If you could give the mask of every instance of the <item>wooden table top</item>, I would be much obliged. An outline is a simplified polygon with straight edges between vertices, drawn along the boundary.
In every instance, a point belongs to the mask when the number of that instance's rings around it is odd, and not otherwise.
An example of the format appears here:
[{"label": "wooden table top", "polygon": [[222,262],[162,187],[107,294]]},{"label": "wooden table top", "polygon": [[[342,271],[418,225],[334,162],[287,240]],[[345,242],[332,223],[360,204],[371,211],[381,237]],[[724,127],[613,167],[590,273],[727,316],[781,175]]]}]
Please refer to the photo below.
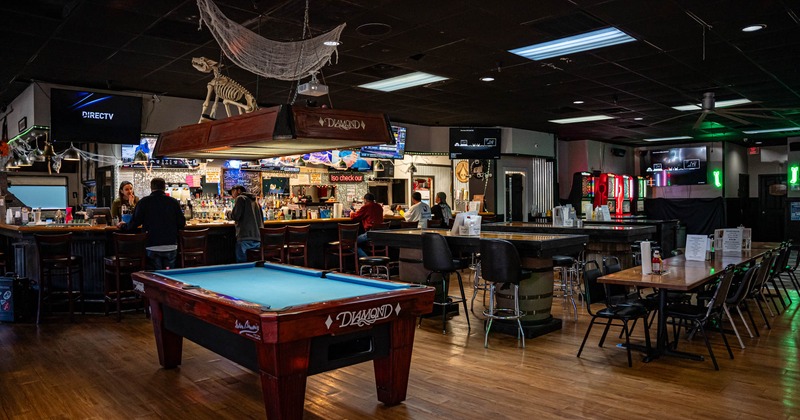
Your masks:
[{"label": "wooden table top", "polygon": [[688,291],[711,280],[718,275],[729,265],[740,265],[745,264],[758,258],[772,249],[764,247],[747,250],[743,250],[741,255],[723,255],[717,252],[713,261],[687,261],[684,255],[664,259],[663,263],[666,268],[666,273],[660,275],[643,273],[641,265],[600,277],[598,281],[602,283],[617,284],[646,288],[650,287],[681,291]]}]

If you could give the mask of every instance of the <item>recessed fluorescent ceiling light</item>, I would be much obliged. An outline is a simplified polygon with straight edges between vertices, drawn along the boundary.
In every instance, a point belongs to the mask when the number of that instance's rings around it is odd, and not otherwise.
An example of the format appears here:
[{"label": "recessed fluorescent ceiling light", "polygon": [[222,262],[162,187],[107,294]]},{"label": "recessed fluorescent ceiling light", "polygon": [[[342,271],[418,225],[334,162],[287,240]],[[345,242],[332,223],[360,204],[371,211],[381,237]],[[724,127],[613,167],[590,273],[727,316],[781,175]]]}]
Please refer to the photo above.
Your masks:
[{"label": "recessed fluorescent ceiling light", "polygon": [[532,60],[541,60],[614,45],[635,41],[635,39],[614,27],[607,28],[546,42],[510,50],[510,52]]},{"label": "recessed fluorescent ceiling light", "polygon": [[690,136],[674,136],[676,137],[672,137],[656,138],[644,139],[644,141],[651,142],[664,141],[677,140],[692,139],[692,137]]},{"label": "recessed fluorescent ceiling light", "polygon": [[756,24],[752,25],[746,26],[741,29],[741,31],[746,32],[755,32],[760,30],[766,28],[766,24]]},{"label": "recessed fluorescent ceiling light", "polygon": [[390,92],[398,90],[426,84],[446,80],[449,78],[434,75],[422,72],[415,72],[404,75],[360,85],[358,87],[386,92]]},{"label": "recessed fluorescent ceiling light", "polygon": [[[745,98],[740,99],[731,100],[723,101],[719,101],[715,102],[715,108],[721,108],[750,103],[751,101]],[[695,105],[689,105],[677,106],[671,108],[681,111],[691,111],[702,110],[701,104],[697,104]]]},{"label": "recessed fluorescent ceiling light", "polygon": [[604,115],[595,115],[591,116],[568,118],[565,119],[547,120],[552,123],[563,124],[586,122],[605,120],[612,119],[614,117]]},{"label": "recessed fluorescent ceiling light", "polygon": [[786,128],[769,129],[757,130],[751,130],[743,131],[743,133],[748,134],[774,133],[777,132],[800,131],[800,127],[788,127]]}]

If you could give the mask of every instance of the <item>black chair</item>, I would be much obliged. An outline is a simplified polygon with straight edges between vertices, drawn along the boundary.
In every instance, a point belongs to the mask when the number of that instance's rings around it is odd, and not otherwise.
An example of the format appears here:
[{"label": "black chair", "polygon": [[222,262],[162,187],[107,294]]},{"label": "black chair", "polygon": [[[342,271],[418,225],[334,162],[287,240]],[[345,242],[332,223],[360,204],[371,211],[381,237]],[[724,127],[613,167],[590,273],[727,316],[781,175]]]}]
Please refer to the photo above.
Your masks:
[{"label": "black chair", "polygon": [[296,225],[288,225],[286,233],[286,248],[285,261],[289,264],[294,264],[294,261],[302,258],[303,266],[308,267],[308,242],[310,231],[310,225],[294,226]]},{"label": "black chair", "polygon": [[[130,275],[134,272],[146,270],[146,247],[147,233],[131,234],[125,234],[114,232],[112,236],[114,244],[115,255],[104,258],[105,276],[104,282],[105,288],[104,299],[106,316],[109,312],[109,304],[116,303],[117,321],[121,321],[122,302],[145,302],[135,291]],[[144,312],[147,313],[147,307]]]},{"label": "black chair", "polygon": [[282,226],[275,228],[259,228],[260,236],[260,247],[255,249],[250,249],[246,251],[247,261],[270,261],[280,263],[285,261],[284,256],[286,241],[286,227]]},{"label": "black chair", "polygon": [[729,265],[725,270],[707,306],[688,304],[676,304],[668,306],[665,315],[673,320],[673,338],[672,347],[676,349],[680,332],[682,327],[689,329],[690,322],[692,334],[696,331],[703,335],[704,340],[715,369],[720,370],[712,349],[706,330],[706,325],[713,324],[721,334],[730,358],[734,358],[733,354],[722,326],[722,316],[726,299],[734,276],[734,265]]},{"label": "black chair", "polygon": [[[38,286],[38,305],[36,323],[40,323],[42,307],[45,299],[49,301],[58,295],[65,295],[70,319],[74,320],[74,302],[77,296],[80,300],[83,314],[85,314],[83,286],[83,261],[81,256],[72,255],[71,243],[72,233],[48,235],[34,234],[39,260],[40,278]],[[56,292],[52,279],[55,273],[65,273],[66,285],[65,290]],[[73,275],[78,274],[78,291],[74,291]]]},{"label": "black chair", "polygon": [[753,265],[745,271],[735,289],[731,287],[728,297],[725,301],[723,307],[725,313],[732,326],[734,332],[738,339],[741,348],[744,349],[745,347],[733,318],[730,313],[730,308],[736,309],[743,324],[751,339],[753,335],[742,313],[742,308],[747,312],[750,320],[757,334],[758,332],[754,320],[745,301],[755,279],[755,275],[760,267],[760,265]]},{"label": "black chair", "polygon": [[[632,361],[630,341],[630,334],[633,329],[628,327],[628,322],[642,318],[646,320],[648,313],[644,306],[628,304],[618,305],[609,303],[606,299],[607,295],[604,285],[597,281],[602,275],[599,265],[596,261],[590,260],[585,263],[583,274],[585,300],[588,314],[592,317],[576,357],[580,356],[594,324],[605,324],[605,329],[597,346],[603,347],[609,328],[613,325],[622,327],[625,338],[625,345],[627,352],[628,365],[632,368]],[[647,322],[643,322],[647,352],[650,352],[650,337]],[[605,306],[597,311],[593,311],[592,305],[605,301]],[[613,324],[614,319],[622,322],[620,324]]]},{"label": "black chair", "polygon": [[[771,253],[767,253],[762,259],[759,265],[759,269],[756,273],[746,299],[753,300],[757,306],[767,329],[771,329],[768,319],[764,310],[765,305],[769,311],[771,315],[773,314],[766,301],[766,297],[764,293],[764,289],[766,284],[775,255]],[[760,302],[764,301],[764,307]]]},{"label": "black chair", "polygon": [[[488,347],[488,337],[493,320],[516,320],[518,327],[518,339],[521,339],[522,347],[525,348],[525,335],[520,318],[524,315],[520,310],[519,295],[519,284],[521,280],[530,278],[531,271],[523,269],[517,249],[511,242],[503,240],[480,240],[480,252],[483,259],[483,279],[490,283],[489,292],[490,296],[489,308],[484,310],[483,314],[487,319],[486,325],[484,347]],[[495,294],[498,288],[503,289],[513,287],[514,292],[513,299],[514,308],[496,308],[495,303]]]},{"label": "black chair", "polygon": [[[792,302],[791,297],[781,276],[787,271],[788,262],[791,252],[791,248],[784,242],[779,249],[777,258],[770,280],[785,310]],[[778,289],[778,281],[782,287],[788,303],[785,303]]]},{"label": "black chair", "polygon": [[178,241],[179,252],[181,267],[185,268],[188,267],[203,266],[207,265],[207,244],[209,228],[197,229],[187,230],[185,229],[179,230]]},{"label": "black chair", "polygon": [[[470,324],[462,278],[459,271],[468,267],[468,263],[464,260],[454,259],[446,239],[441,235],[437,233],[425,232],[422,237],[423,266],[429,272],[425,280],[426,284],[430,284],[433,274],[439,274],[442,279],[441,301],[434,301],[434,305],[441,307],[442,313],[442,324],[443,334],[446,334],[446,330],[447,310],[449,306],[462,303],[469,330],[471,329]],[[461,295],[461,299],[453,298],[448,295],[448,278],[451,273],[455,273],[457,277]],[[422,319],[419,320],[421,325]]]}]

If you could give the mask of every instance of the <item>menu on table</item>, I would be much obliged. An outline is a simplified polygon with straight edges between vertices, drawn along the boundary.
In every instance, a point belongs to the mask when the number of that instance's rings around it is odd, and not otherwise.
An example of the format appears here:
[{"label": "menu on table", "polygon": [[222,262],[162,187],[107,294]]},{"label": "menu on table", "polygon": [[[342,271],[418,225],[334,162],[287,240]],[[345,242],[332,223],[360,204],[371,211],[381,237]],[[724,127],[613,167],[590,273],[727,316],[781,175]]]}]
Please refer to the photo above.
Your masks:
[{"label": "menu on table", "polygon": [[704,235],[696,235],[688,234],[686,240],[685,259],[688,261],[705,261],[706,250],[708,242],[708,238]]},{"label": "menu on table", "polygon": [[723,254],[741,254],[742,250],[742,231],[739,229],[733,228],[735,229],[723,229],[722,242],[723,246],[722,250]]}]

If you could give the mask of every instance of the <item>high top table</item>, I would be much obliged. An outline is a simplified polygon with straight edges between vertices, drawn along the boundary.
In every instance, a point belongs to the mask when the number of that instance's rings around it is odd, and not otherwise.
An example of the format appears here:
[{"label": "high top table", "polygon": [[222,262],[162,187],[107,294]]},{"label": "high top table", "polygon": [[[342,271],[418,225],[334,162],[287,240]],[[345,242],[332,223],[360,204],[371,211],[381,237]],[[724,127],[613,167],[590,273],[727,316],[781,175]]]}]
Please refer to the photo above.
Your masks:
[{"label": "high top table", "polygon": [[595,259],[602,267],[602,257],[610,254],[619,258],[623,266],[628,266],[633,263],[630,245],[636,241],[647,240],[654,240],[657,227],[649,225],[628,226],[618,225],[591,225],[585,224],[581,227],[563,226],[555,226],[550,223],[510,222],[497,222],[482,225],[482,231],[490,231],[528,233],[570,234],[586,235],[590,238],[586,247],[587,259]]},{"label": "high top table", "polygon": [[741,255],[733,255],[717,252],[713,260],[705,261],[687,261],[684,254],[663,260],[663,264],[666,269],[666,273],[661,275],[643,273],[641,265],[600,277],[598,281],[602,283],[659,289],[659,317],[657,327],[657,345],[643,360],[647,362],[658,358],[662,355],[670,355],[702,361],[704,356],[670,350],[667,346],[666,325],[666,291],[677,291],[686,292],[711,281],[718,277],[728,265],[740,266],[751,262],[781,245],[776,243],[754,243],[751,250],[742,250]]},{"label": "high top table", "polygon": [[[426,278],[427,272],[422,265],[422,232],[437,232],[445,237],[454,256],[479,252],[481,239],[500,239],[507,240],[514,244],[520,255],[523,266],[533,272],[531,278],[520,283],[520,306],[525,314],[522,319],[523,329],[527,337],[535,337],[561,328],[561,321],[552,317],[550,313],[553,291],[553,270],[552,255],[576,255],[582,251],[588,241],[588,235],[569,235],[482,231],[480,236],[465,236],[452,234],[448,229],[393,229],[391,230],[375,230],[368,232],[368,237],[376,246],[387,246],[400,248],[400,279],[409,282],[421,283]],[[497,323],[497,330],[513,334],[517,333],[517,323],[508,323],[509,329],[502,323]],[[498,296],[498,302],[502,305],[513,305],[513,301]]]}]

